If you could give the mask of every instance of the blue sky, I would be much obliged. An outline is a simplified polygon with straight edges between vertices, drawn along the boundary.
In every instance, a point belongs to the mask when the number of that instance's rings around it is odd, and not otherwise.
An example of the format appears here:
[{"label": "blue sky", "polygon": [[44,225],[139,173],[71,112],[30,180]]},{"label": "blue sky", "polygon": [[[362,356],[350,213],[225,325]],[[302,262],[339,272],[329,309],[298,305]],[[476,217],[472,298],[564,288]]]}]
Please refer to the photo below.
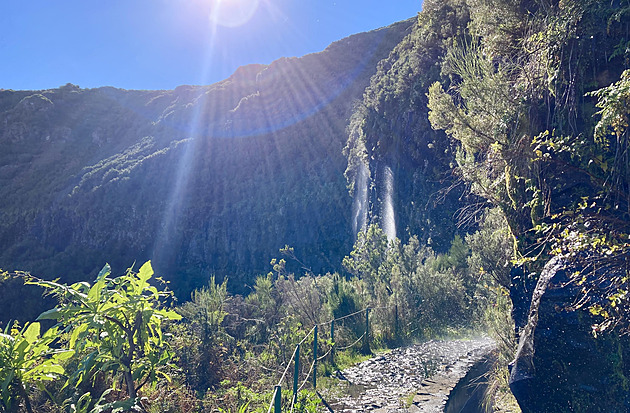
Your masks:
[{"label": "blue sky", "polygon": [[421,0],[393,0],[389,2],[373,0],[65,0],[1,0],[0,5],[0,89],[45,89],[73,83],[85,88],[111,86],[128,89],[171,89],[183,84],[210,84],[228,77],[238,66],[251,63],[269,63],[282,56],[298,56],[323,50],[330,43],[352,34],[378,28],[416,15],[421,9]]}]

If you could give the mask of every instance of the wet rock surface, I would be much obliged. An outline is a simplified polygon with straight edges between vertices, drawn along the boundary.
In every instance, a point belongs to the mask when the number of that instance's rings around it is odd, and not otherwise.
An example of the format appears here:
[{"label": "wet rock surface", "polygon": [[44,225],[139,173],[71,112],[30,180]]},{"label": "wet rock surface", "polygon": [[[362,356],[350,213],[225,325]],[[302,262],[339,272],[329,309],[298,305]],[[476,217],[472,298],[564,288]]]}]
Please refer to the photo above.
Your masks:
[{"label": "wet rock surface", "polygon": [[[555,257],[546,264],[533,292],[528,318],[525,325],[522,317],[515,317],[520,336],[518,350],[511,367],[510,388],[524,413],[549,412],[559,413],[568,412],[630,412],[630,396],[627,391],[630,374],[630,337],[613,332],[594,338],[592,326],[597,320],[585,309],[572,311],[571,307],[581,298],[583,286],[571,281],[572,274],[579,273],[586,274],[585,285],[595,285],[598,277],[624,277],[622,268],[615,273],[588,272],[579,260],[593,259],[585,255],[577,257]],[[529,304],[528,298],[518,294],[512,294],[515,308],[524,307]],[[513,270],[513,279],[523,275]]]},{"label": "wet rock surface", "polygon": [[448,341],[434,340],[411,346],[392,350],[388,353],[378,355],[366,361],[338,373],[335,388],[323,391],[322,395],[335,413],[339,412],[354,413],[369,411],[379,413],[407,412],[412,413],[444,412],[450,393],[457,384],[477,362],[490,353],[494,347],[493,341],[487,338]]}]

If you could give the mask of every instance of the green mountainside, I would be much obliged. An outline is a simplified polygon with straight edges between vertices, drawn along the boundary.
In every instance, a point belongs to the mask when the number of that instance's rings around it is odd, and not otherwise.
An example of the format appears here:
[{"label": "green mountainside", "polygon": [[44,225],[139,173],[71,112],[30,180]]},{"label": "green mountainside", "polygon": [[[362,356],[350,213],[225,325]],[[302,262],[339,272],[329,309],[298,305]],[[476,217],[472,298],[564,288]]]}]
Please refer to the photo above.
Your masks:
[{"label": "green mountainside", "polygon": [[442,131],[433,130],[428,120],[427,94],[429,85],[440,78],[441,61],[450,41],[463,31],[469,19],[469,13],[463,2],[455,4],[448,2],[439,7],[429,1],[410,34],[397,45],[388,58],[382,61],[351,120],[345,152],[348,158],[348,165],[345,173],[355,200],[369,187],[369,222],[383,224],[382,191],[378,188],[382,186],[383,168],[391,168],[394,178],[394,195],[398,237],[404,239],[415,234],[438,251],[447,251],[456,232],[474,229],[478,216],[471,219],[462,214],[464,205],[474,205],[482,201],[463,189],[460,178],[453,174],[454,158],[456,146]]},{"label": "green mountainside", "polygon": [[294,246],[316,272],[340,270],[341,258],[351,250],[354,237],[350,221],[351,202],[343,175],[346,161],[342,152],[354,100],[360,99],[377,65],[408,32],[412,20],[333,42],[325,51],[300,58],[284,58],[267,65],[251,65],[239,68],[230,78],[210,86],[183,86],[171,91],[130,91],[111,88],[85,89],[69,84],[58,89],[39,91],[0,91],[0,258],[0,267],[21,269],[49,277],[62,276],[67,280],[82,279],[108,261],[121,269],[151,257],[161,273],[176,281],[173,288],[187,296],[193,287],[204,285],[210,275],[229,276],[238,292],[255,275],[269,271],[269,262],[286,243]]}]

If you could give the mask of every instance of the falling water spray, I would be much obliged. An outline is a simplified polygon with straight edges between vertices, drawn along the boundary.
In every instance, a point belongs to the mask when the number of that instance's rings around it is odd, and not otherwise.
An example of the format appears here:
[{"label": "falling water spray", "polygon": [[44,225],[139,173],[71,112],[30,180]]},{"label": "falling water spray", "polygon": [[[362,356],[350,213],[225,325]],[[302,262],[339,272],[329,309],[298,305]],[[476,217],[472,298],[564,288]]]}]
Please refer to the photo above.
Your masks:
[{"label": "falling water spray", "polygon": [[381,228],[390,241],[396,238],[396,225],[394,209],[394,202],[393,198],[394,194],[394,176],[390,166],[385,166],[383,170],[381,196]]},{"label": "falling water spray", "polygon": [[359,166],[355,183],[355,194],[353,204],[353,232],[355,236],[367,226],[368,208],[368,194],[369,180],[367,166],[361,162]]}]

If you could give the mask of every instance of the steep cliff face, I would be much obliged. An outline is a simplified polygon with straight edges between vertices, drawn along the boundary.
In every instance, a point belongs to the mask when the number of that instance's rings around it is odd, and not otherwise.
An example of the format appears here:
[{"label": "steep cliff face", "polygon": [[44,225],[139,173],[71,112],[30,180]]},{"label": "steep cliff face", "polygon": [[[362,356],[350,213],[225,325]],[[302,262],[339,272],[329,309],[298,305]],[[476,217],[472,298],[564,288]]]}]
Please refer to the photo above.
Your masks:
[{"label": "steep cliff face", "polygon": [[411,235],[417,235],[439,252],[447,250],[455,234],[462,231],[458,226],[457,212],[466,202],[462,186],[457,187],[457,178],[452,175],[455,147],[443,132],[433,130],[428,120],[427,93],[429,85],[440,79],[440,66],[449,44],[462,32],[469,20],[468,5],[463,1],[446,2],[425,2],[423,11],[413,29],[380,64],[351,120],[345,152],[348,158],[348,166],[345,172],[354,201],[353,210],[353,228],[357,231],[369,223],[378,223],[391,236],[395,235],[404,241]]},{"label": "steep cliff face", "polygon": [[251,65],[239,69],[229,78],[211,86],[183,86],[171,91],[129,91],[112,88],[84,89],[71,85],[44,91],[0,91],[0,268],[28,270],[46,277],[62,276],[69,281],[84,278],[108,260],[117,268],[126,268],[136,261],[152,258],[158,271],[176,282],[171,286],[185,297],[192,287],[203,285],[211,274],[231,277],[233,287],[243,289],[248,277],[268,271],[268,263],[286,243],[292,245],[316,271],[336,270],[352,245],[351,207],[343,176],[345,130],[354,100],[360,97],[379,61],[387,56],[412,24],[412,20],[338,41],[320,53],[297,58],[285,58],[268,65]]}]

